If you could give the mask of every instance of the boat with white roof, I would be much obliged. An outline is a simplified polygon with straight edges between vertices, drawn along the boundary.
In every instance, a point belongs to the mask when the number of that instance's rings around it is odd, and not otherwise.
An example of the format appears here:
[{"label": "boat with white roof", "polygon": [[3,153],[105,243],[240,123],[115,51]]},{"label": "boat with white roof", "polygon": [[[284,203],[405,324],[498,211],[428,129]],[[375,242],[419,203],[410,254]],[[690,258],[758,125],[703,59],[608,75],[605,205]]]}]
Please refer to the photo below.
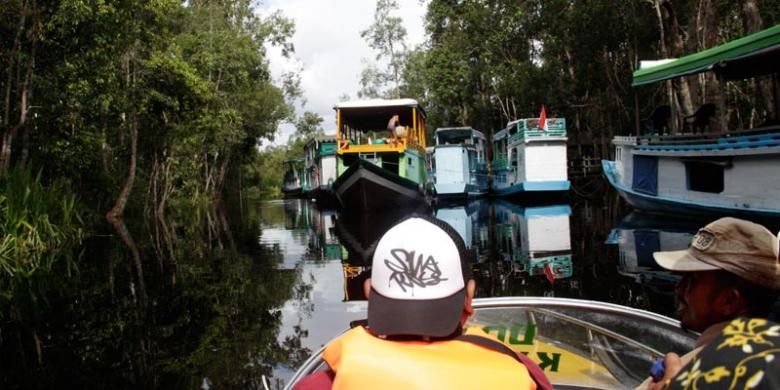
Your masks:
[{"label": "boat with white roof", "polygon": [[470,127],[448,127],[436,129],[435,134],[435,143],[432,154],[433,183],[436,198],[455,198],[476,197],[486,194],[489,188],[488,183],[488,170],[486,158],[487,141],[483,133]]},{"label": "boat with white roof", "polygon": [[[343,210],[361,212],[391,209],[410,206],[428,202],[427,194],[426,147],[425,112],[414,99],[376,99],[370,100],[343,102],[336,105],[337,133],[338,177],[331,187]],[[391,127],[391,118],[398,121]]]},{"label": "boat with white roof", "polygon": [[505,197],[549,193],[565,194],[571,188],[568,178],[566,122],[564,118],[542,118],[532,118],[518,119],[508,123],[506,128],[495,133],[493,137],[492,184],[491,189],[495,195]]}]

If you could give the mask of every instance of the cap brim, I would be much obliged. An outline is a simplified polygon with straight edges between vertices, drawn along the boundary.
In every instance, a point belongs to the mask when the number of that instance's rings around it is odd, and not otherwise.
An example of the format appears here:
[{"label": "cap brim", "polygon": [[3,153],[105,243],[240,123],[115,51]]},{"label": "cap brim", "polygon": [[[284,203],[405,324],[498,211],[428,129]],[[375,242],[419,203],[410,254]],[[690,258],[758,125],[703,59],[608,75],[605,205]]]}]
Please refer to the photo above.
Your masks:
[{"label": "cap brim", "polygon": [[368,301],[368,325],[373,334],[390,336],[397,335],[409,335],[435,337],[445,337],[453,334],[459,325],[460,318],[463,311],[465,299],[465,288],[447,297],[434,300],[404,300],[392,299],[384,296],[372,288]]},{"label": "cap brim", "polygon": [[681,250],[679,251],[653,252],[653,257],[658,264],[665,269],[672,271],[684,272],[705,271],[721,269],[721,268],[702,261],[692,255],[689,250]]}]

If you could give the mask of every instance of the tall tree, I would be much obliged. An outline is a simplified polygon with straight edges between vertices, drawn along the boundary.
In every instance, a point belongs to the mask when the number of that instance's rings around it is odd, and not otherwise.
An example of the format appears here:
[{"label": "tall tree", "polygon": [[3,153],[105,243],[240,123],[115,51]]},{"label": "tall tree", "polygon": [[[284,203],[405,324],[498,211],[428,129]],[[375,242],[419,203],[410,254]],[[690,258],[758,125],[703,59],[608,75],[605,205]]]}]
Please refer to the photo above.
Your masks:
[{"label": "tall tree", "polygon": [[306,111],[303,115],[298,118],[296,122],[296,129],[294,135],[295,138],[303,140],[308,140],[314,137],[324,135],[324,130],[322,127],[323,118],[319,115],[310,111]]},{"label": "tall tree", "polygon": [[25,131],[32,110],[35,105],[33,98],[35,70],[35,64],[38,56],[39,44],[43,36],[43,27],[41,17],[43,7],[34,0],[12,0],[0,5],[0,32],[2,36],[0,50],[0,63],[3,69],[0,79],[0,90],[3,96],[0,116],[0,175],[4,174],[10,166],[14,140],[21,131]]},{"label": "tall tree", "polygon": [[[405,65],[407,50],[406,42],[407,32],[401,18],[391,14],[399,8],[396,0],[377,0],[376,5],[373,24],[361,32],[361,37],[366,40],[370,48],[377,52],[375,60],[382,64],[386,64],[384,70],[371,64],[366,64],[361,76],[362,90],[358,93],[366,97],[375,97],[378,93],[390,97],[399,98],[402,72]],[[384,86],[389,81],[393,85],[386,91],[378,91],[379,86]]]}]

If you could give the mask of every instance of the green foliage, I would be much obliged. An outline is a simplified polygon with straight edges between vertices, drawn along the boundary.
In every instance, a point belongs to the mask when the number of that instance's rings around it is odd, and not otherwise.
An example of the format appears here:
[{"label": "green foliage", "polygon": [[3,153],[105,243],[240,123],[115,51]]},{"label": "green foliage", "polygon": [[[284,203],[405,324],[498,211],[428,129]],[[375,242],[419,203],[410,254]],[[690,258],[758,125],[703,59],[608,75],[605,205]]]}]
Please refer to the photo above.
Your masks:
[{"label": "green foliage", "polygon": [[[254,3],[246,0],[217,1],[135,0],[119,2],[63,0],[55,3],[13,2],[0,8],[0,30],[4,37],[38,37],[16,45],[12,39],[0,39],[0,64],[16,63],[15,57],[24,57],[19,66],[31,61],[24,56],[36,55],[27,103],[34,114],[18,134],[27,133],[24,146],[18,140],[13,144],[12,165],[18,162],[22,146],[29,155],[28,164],[43,171],[43,177],[69,177],[90,205],[97,207],[90,214],[102,217],[127,179],[130,157],[135,153],[137,178],[129,203],[130,208],[140,208],[144,202],[139,194],[161,192],[160,186],[173,186],[167,193],[170,198],[202,197],[212,199],[217,198],[227,177],[253,158],[258,139],[272,138],[280,121],[292,117],[291,100],[301,97],[300,80],[294,72],[286,75],[278,87],[272,82],[264,45],[280,45],[287,56],[294,50],[290,40],[295,30],[294,23],[278,12],[263,18],[256,13]],[[130,148],[132,129],[138,130],[138,150],[134,153]],[[6,122],[0,118],[0,131],[7,132]],[[156,168],[165,165],[164,178]],[[0,84],[5,89],[5,78],[5,68]]]},{"label": "green foliage", "polygon": [[269,147],[259,153],[256,163],[253,166],[253,171],[257,188],[253,191],[260,194],[260,199],[282,199],[282,188],[284,175],[286,168],[284,161],[301,156],[304,144],[303,140],[292,140],[286,145]]},{"label": "green foliage", "polygon": [[57,181],[49,186],[42,185],[40,175],[34,177],[27,170],[13,170],[6,173],[0,180],[0,293],[6,298],[12,298],[17,286],[40,273],[47,275],[54,270],[57,262],[64,262],[69,271],[74,263],[74,251],[80,244],[83,236],[82,223],[77,207],[77,202],[64,181]]},{"label": "green foliage", "polygon": [[[402,72],[408,51],[405,43],[407,32],[400,17],[393,15],[394,11],[398,10],[398,4],[396,0],[377,0],[373,23],[366,29],[360,32],[361,36],[376,53],[375,59],[382,65],[376,65],[367,61],[364,62],[364,69],[361,74],[361,89],[357,95],[362,98],[374,98],[379,97],[400,98],[400,88]],[[393,83],[389,88],[384,89],[388,83]]]},{"label": "green foliage", "polygon": [[[521,2],[511,1],[462,1],[432,0],[428,4],[425,20],[427,43],[408,54],[403,73],[402,95],[419,98],[426,107],[430,127],[469,125],[491,133],[513,119],[538,115],[540,106],[545,103],[549,115],[567,117],[570,134],[585,139],[609,139],[610,135],[630,132],[634,122],[634,99],[638,100],[639,106],[651,109],[667,96],[663,86],[634,89],[631,85],[631,74],[637,66],[637,59],[662,58],[658,16],[652,1],[617,2],[602,0],[586,2],[559,0]],[[745,34],[745,10],[750,7],[735,7],[732,2],[661,2],[664,8],[674,12],[680,25],[664,27],[667,41],[674,35],[679,35],[685,46],[682,54],[700,50]],[[727,91],[732,102],[753,107],[762,105],[754,86],[736,84],[736,88]],[[764,27],[777,23],[778,2],[757,1]],[[710,30],[717,31],[718,40],[704,47],[702,34]],[[703,93],[695,104],[700,104],[708,97]],[[702,25],[706,16],[715,26]]]},{"label": "green foliage", "polygon": [[317,136],[321,136],[325,134],[322,126],[323,118],[314,112],[306,111],[303,115],[298,118],[296,122],[296,130],[293,136],[297,139],[301,139],[307,141]]}]

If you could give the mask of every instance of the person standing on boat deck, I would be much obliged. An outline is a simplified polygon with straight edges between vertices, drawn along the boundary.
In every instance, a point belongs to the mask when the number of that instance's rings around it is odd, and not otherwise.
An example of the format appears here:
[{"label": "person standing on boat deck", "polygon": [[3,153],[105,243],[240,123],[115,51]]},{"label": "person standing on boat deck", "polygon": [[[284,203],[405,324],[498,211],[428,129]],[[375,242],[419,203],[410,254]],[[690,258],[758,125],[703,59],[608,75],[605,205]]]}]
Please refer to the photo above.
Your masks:
[{"label": "person standing on boat deck", "polygon": [[664,388],[666,379],[671,378],[715,338],[731,320],[743,316],[758,318],[765,318],[770,315],[780,291],[780,257],[779,238],[763,226],[752,222],[734,218],[721,218],[700,229],[694,237],[688,249],[680,251],[654,252],[654,258],[661,267],[684,274],[677,286],[676,291],[681,327],[702,333],[696,342],[696,348],[681,357],[673,353],[665,355],[665,377],[655,382],[650,377],[639,388]]},{"label": "person standing on boat deck", "polygon": [[405,134],[405,127],[400,125],[400,120],[398,114],[394,115],[388,122],[387,129],[389,134],[389,138],[392,143],[397,143]]},{"label": "person standing on boat deck", "polygon": [[459,234],[445,222],[431,217],[413,215],[394,225],[379,240],[372,258],[371,278],[365,281],[364,287],[368,302],[368,316],[366,325],[353,328],[328,344],[322,356],[331,370],[309,375],[295,385],[294,389],[338,388],[343,389],[378,389],[493,388],[552,389],[549,381],[538,366],[522,354],[515,352],[480,329],[464,329],[465,322],[473,313],[472,301],[476,287],[472,276],[468,252]]}]

